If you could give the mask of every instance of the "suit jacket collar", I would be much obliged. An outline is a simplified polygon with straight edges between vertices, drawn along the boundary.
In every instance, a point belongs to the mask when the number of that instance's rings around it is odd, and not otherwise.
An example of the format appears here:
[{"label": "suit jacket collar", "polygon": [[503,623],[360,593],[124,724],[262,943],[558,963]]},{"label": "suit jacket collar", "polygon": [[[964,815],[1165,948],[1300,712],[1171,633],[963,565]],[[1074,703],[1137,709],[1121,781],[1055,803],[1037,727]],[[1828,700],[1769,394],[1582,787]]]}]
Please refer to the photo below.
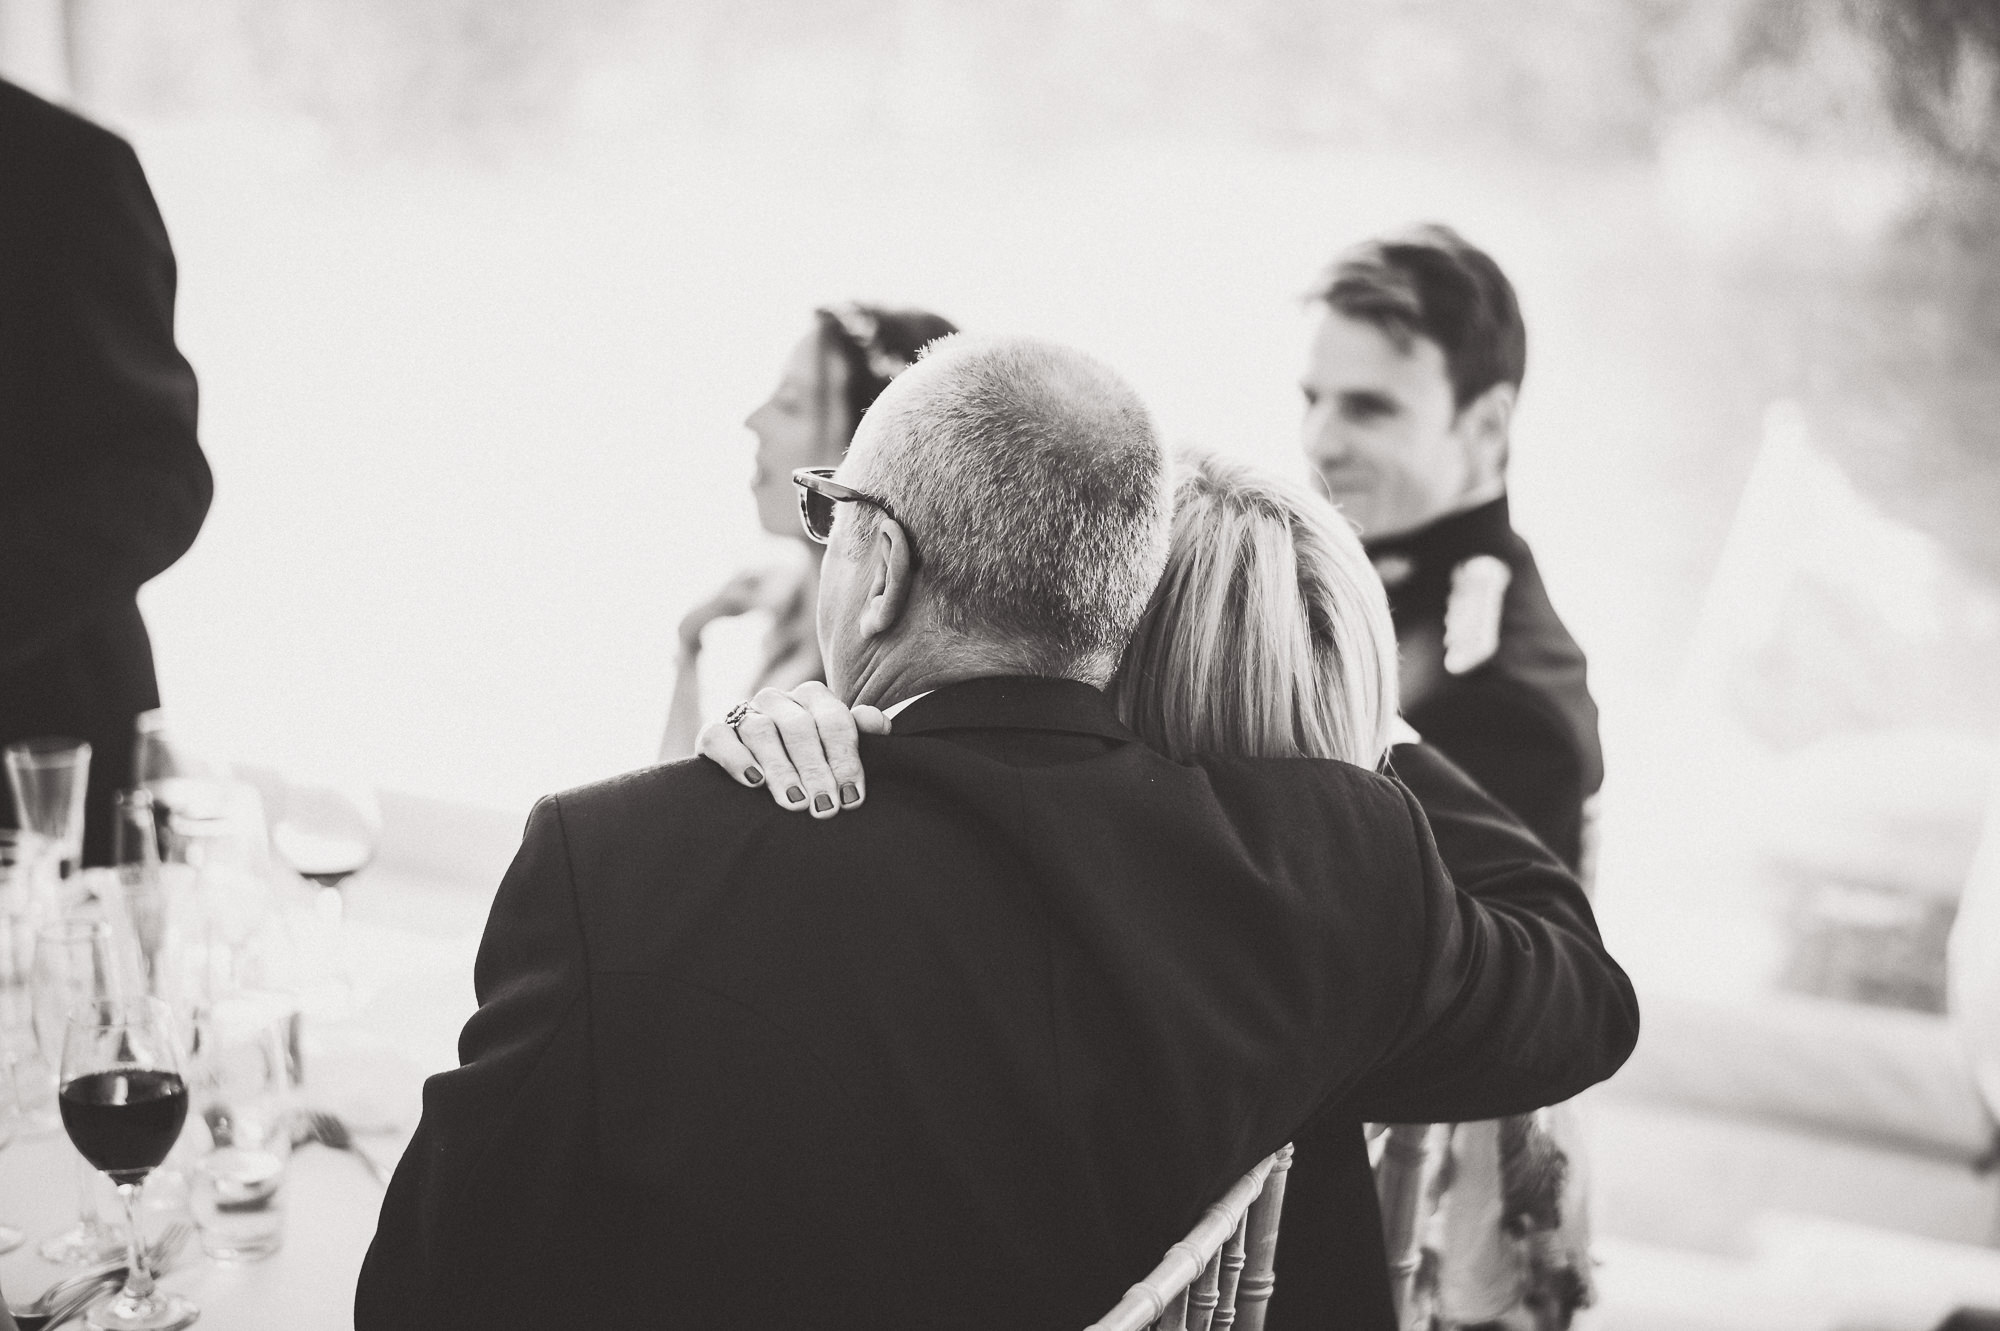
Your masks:
[{"label": "suit jacket collar", "polygon": [[903,736],[959,729],[1013,729],[1054,731],[1093,735],[1121,742],[1137,742],[1137,737],[1116,718],[1105,695],[1098,689],[1074,680],[1039,677],[994,676],[978,678],[942,686],[912,703],[893,721],[893,734]]},{"label": "suit jacket collar", "polygon": [[1508,498],[1504,493],[1494,500],[1440,519],[1416,531],[1364,544],[1371,558],[1398,555],[1408,556],[1422,565],[1443,564],[1449,566],[1478,553],[1504,553],[1513,538]]}]

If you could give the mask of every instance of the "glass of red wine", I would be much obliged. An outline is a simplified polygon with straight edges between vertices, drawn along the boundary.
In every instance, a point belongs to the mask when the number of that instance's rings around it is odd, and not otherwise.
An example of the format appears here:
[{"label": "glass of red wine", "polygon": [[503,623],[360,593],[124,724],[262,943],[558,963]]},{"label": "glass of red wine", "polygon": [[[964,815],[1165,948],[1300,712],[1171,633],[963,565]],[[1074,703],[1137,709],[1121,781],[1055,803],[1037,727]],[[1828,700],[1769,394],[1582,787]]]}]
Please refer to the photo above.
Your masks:
[{"label": "glass of red wine", "polygon": [[147,1175],[164,1160],[177,1141],[188,1112],[188,1091],[180,1070],[180,1054],[167,1007],[155,998],[97,1001],[73,1008],[66,1027],[61,1061],[59,1107],[66,1132],[81,1155],[114,1182],[125,1211],[128,1273],[118,1293],[90,1308],[85,1321],[97,1331],[175,1331],[194,1322],[199,1310],[188,1298],[159,1289],[145,1263],[145,1246],[138,1219],[138,1194]]},{"label": "glass of red wine", "polygon": [[[85,914],[44,923],[34,934],[31,988],[31,1010],[35,1040],[40,1056],[40,1084],[43,1094],[57,1089],[69,1014],[84,1004],[124,996],[112,934],[106,920]],[[86,1160],[75,1159],[79,1185],[78,1222],[46,1240],[37,1249],[46,1260],[67,1264],[90,1264],[115,1256],[123,1245],[115,1229],[101,1220],[97,1205],[95,1180]]]},{"label": "glass of red wine", "polygon": [[270,830],[272,847],[296,873],[316,886],[316,908],[328,928],[335,968],[342,988],[352,988],[345,955],[343,888],[348,878],[364,869],[373,859],[381,833],[382,815],[373,789],[357,779],[324,779],[287,781]]}]

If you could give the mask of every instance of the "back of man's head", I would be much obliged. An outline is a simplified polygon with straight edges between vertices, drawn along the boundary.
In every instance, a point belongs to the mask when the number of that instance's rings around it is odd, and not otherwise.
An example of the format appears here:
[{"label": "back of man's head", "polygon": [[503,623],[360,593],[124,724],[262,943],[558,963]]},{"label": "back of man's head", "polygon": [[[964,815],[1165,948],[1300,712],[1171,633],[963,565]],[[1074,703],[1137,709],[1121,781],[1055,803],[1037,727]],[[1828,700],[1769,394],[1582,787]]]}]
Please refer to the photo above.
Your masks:
[{"label": "back of man's head", "polygon": [[[1164,566],[1171,516],[1170,463],[1149,413],[1133,389],[1105,365],[1069,347],[1029,337],[956,337],[934,342],[917,365],[896,380],[869,412],[850,450],[842,477],[888,501],[910,534],[920,563],[920,591],[937,626],[1027,673],[1076,678],[1100,686],[1110,677]],[[845,551],[861,558],[880,516],[863,507]]]},{"label": "back of man's head", "polygon": [[1341,254],[1323,270],[1307,294],[1345,316],[1375,325],[1405,348],[1410,338],[1423,337],[1437,344],[1444,355],[1457,409],[1461,410],[1498,383],[1520,386],[1525,371],[1525,328],[1513,287],[1495,261],[1446,225],[1426,223],[1395,236],[1366,241]]}]

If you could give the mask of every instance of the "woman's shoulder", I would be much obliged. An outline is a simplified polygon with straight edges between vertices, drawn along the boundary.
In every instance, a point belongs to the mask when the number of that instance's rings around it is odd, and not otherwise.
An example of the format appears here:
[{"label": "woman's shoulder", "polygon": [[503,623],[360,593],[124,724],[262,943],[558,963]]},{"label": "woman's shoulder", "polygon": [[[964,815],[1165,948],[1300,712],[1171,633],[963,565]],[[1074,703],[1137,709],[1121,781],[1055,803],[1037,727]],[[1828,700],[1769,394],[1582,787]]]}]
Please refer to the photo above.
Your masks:
[{"label": "woman's shoulder", "polygon": [[1290,757],[1286,758],[1201,758],[1194,764],[1204,770],[1219,796],[1253,802],[1277,812],[1279,818],[1313,815],[1336,820],[1373,823],[1384,820],[1405,828],[1409,819],[1406,789],[1396,777],[1336,759]]}]

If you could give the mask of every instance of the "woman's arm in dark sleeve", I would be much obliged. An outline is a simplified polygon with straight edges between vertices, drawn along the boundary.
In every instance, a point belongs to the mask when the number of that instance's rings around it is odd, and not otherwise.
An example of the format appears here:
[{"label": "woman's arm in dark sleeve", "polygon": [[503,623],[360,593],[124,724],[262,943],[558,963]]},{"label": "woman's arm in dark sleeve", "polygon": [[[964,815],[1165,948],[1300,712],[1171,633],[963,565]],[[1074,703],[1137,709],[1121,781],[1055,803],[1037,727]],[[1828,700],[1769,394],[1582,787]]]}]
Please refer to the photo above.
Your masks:
[{"label": "woman's arm in dark sleeve", "polygon": [[163,224],[137,159],[122,139],[93,133],[79,140],[69,164],[25,185],[47,195],[35,295],[5,317],[17,324],[5,341],[27,405],[26,420],[0,422],[0,427],[15,432],[0,485],[0,667],[28,658],[168,567],[193,543],[213,493],[210,472],[196,439],[196,379],[174,342],[175,263]]},{"label": "woman's arm in dark sleeve", "polygon": [[1630,1054],[1638,1034],[1637,1002],[1630,981],[1606,950],[1582,888],[1554,854],[1453,764],[1426,744],[1397,748],[1393,764],[1408,793],[1426,911],[1424,972],[1413,1007],[1386,1059],[1366,1076],[1350,1100],[1357,1115],[1379,1122],[1462,1121],[1497,1117],[1559,1102],[1612,1075]]},{"label": "woman's arm in dark sleeve", "polygon": [[1518,819],[1573,870],[1581,863],[1582,805],[1591,792],[1585,788],[1585,759],[1566,723],[1547,702],[1517,682],[1498,677],[1460,683],[1413,712],[1412,720],[1432,751],[1448,755],[1451,762]]}]

